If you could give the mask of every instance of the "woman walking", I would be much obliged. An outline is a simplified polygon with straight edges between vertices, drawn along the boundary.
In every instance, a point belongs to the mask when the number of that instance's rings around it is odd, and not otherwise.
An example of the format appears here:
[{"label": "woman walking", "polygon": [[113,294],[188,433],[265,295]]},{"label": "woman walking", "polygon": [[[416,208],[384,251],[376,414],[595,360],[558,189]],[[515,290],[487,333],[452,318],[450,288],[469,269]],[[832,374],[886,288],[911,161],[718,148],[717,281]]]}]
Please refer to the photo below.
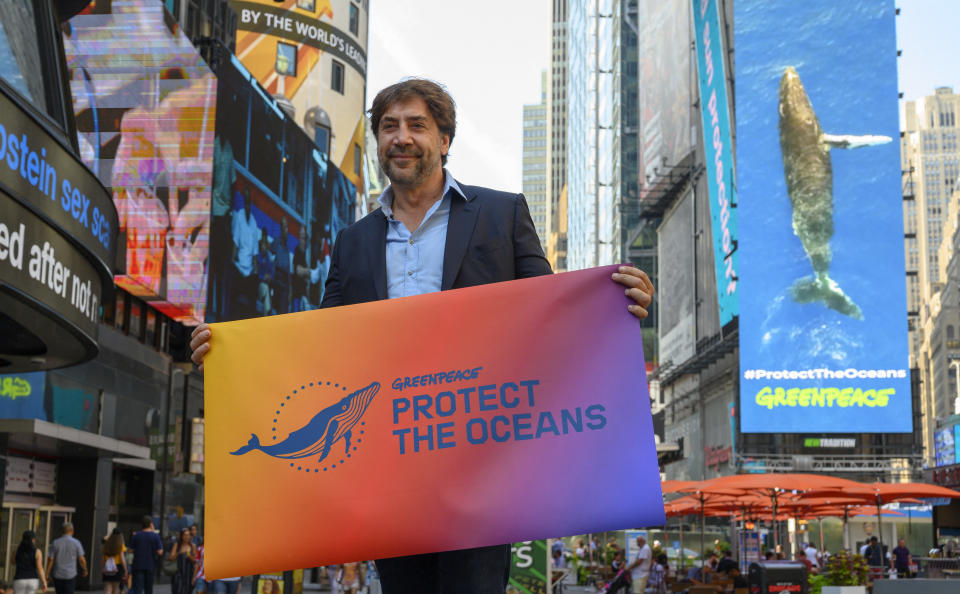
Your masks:
[{"label": "woman walking", "polygon": [[42,592],[47,592],[46,578],[42,562],[42,554],[36,545],[36,537],[34,532],[28,530],[23,533],[21,541],[11,560],[16,569],[13,584],[14,594],[35,594],[42,586]]},{"label": "woman walking", "polygon": [[195,581],[195,560],[197,553],[188,529],[184,529],[180,531],[176,544],[171,549],[168,560],[177,562],[177,571],[172,577],[171,594],[191,594]]},{"label": "woman walking", "polygon": [[102,548],[103,560],[102,576],[105,594],[120,594],[123,584],[129,580],[129,572],[125,557],[126,549],[122,533],[115,529]]}]

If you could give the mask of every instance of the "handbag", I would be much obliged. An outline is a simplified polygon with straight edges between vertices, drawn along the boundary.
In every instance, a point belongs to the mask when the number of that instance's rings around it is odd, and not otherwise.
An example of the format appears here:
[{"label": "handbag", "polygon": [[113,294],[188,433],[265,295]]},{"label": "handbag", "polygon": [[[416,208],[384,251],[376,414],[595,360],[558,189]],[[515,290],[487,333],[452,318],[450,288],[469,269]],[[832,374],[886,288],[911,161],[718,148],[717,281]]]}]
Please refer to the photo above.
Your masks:
[{"label": "handbag", "polygon": [[178,563],[176,559],[172,560],[165,557],[162,566],[162,570],[165,575],[172,576],[176,575],[178,571]]}]

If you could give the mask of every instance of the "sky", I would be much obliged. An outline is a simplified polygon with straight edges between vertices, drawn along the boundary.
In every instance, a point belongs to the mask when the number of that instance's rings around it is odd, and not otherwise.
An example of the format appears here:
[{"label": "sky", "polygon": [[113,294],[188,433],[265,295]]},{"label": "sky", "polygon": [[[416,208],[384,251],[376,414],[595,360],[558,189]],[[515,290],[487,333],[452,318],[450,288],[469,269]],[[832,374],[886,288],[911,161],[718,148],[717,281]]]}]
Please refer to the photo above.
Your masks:
[{"label": "sky", "polygon": [[515,192],[521,191],[522,105],[540,102],[541,73],[549,65],[551,0],[476,1],[456,0],[417,0],[410,2],[375,0],[370,5],[368,52],[367,107],[380,89],[410,76],[426,77],[445,85],[457,105],[457,129],[446,168],[462,183]]},{"label": "sky", "polygon": [[[516,192],[521,190],[522,105],[540,102],[540,73],[549,66],[551,0],[487,0],[482,2],[462,0],[418,0],[411,2],[376,0],[370,4],[367,107],[379,90],[408,76],[423,76],[444,84],[458,105],[458,125],[447,168],[462,182]],[[905,101],[932,94],[936,86],[953,86],[956,93],[960,88],[960,0],[897,0],[901,13],[897,20],[901,90]]]}]

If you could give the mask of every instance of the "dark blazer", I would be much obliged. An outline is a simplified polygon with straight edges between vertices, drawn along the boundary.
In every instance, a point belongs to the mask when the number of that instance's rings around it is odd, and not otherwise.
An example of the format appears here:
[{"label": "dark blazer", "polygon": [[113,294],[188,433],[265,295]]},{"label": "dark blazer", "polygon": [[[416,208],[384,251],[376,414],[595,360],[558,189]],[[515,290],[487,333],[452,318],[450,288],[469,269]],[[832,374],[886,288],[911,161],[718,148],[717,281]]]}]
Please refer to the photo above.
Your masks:
[{"label": "dark blazer", "polygon": [[[512,194],[479,187],[459,184],[467,199],[452,191],[444,256],[441,290],[453,289],[543,275],[553,273],[545,257],[523,194]],[[321,307],[355,304],[387,298],[386,250],[387,218],[380,208],[339,232],[334,244],[329,272]]]}]

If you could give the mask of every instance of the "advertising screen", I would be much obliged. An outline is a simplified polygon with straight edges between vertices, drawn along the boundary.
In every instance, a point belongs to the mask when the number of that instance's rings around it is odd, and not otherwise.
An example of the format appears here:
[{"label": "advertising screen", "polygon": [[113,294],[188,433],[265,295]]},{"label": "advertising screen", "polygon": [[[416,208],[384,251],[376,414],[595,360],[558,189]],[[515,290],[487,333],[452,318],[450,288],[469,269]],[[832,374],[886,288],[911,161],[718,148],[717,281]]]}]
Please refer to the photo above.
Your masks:
[{"label": "advertising screen", "polygon": [[829,0],[773,4],[759,0],[738,0],[735,6],[737,165],[739,194],[741,426],[743,432],[899,433],[913,431],[907,331],[902,314],[906,309],[900,159],[898,144],[897,54],[893,0],[853,0],[841,6]]},{"label": "advertising screen", "polygon": [[223,55],[217,61],[218,94],[211,216],[209,286],[206,320],[216,322],[308,310],[319,307],[329,266],[332,245],[338,231],[353,222],[356,188],[312,141],[251,76],[235,56]]},{"label": "advertising screen", "polygon": [[230,0],[229,5],[237,14],[236,54],[245,68],[266,91],[281,104],[294,120],[358,189],[362,189],[365,117],[367,13],[366,4],[347,0]]},{"label": "advertising screen", "polygon": [[142,298],[175,320],[194,322],[204,319],[207,250],[217,81],[161,2],[150,0],[133,0],[126,2],[94,2],[64,25],[64,42],[81,156],[112,193],[119,217],[118,251],[122,254],[115,284]]},{"label": "advertising screen", "polygon": [[664,175],[694,148],[691,139],[691,68],[690,49],[691,37],[689,0],[641,0],[639,4],[639,93],[641,134],[640,153],[641,197],[655,183],[658,176]]},{"label": "advertising screen", "polygon": [[940,466],[951,465],[957,462],[955,451],[955,441],[954,428],[950,427],[939,430],[935,432],[935,465]]}]

